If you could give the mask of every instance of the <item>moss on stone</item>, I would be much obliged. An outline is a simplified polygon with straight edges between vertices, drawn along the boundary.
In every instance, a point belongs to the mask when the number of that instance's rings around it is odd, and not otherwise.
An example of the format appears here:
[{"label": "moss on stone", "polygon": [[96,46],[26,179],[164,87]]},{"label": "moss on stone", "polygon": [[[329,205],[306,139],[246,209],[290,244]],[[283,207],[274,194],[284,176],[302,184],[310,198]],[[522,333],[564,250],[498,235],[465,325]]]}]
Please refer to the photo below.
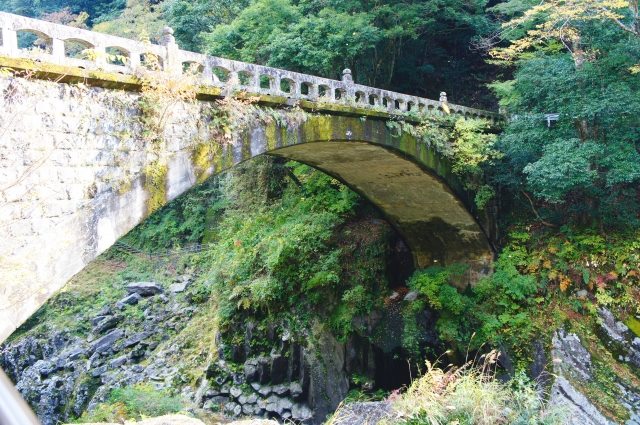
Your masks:
[{"label": "moss on stone", "polygon": [[634,316],[630,316],[624,323],[633,333],[636,337],[640,337],[640,320],[636,319]]},{"label": "moss on stone", "polygon": [[145,181],[145,189],[148,194],[147,205],[147,214],[150,214],[165,205],[167,198],[167,186],[168,164],[158,160],[151,163],[144,169]]},{"label": "moss on stone", "polygon": [[209,177],[216,168],[216,157],[220,155],[220,147],[217,141],[213,140],[210,140],[195,144],[196,145],[191,153],[191,159],[194,166],[197,182],[201,183]]}]

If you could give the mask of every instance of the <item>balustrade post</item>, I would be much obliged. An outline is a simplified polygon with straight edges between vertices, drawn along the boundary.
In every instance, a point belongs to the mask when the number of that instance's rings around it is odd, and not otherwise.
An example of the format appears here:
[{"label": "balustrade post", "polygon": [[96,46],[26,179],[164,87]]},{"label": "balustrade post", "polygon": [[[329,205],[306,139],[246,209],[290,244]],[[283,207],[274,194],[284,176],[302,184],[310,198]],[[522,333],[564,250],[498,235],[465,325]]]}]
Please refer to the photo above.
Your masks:
[{"label": "balustrade post", "polygon": [[317,100],[318,98],[318,85],[312,83],[308,85],[308,95],[307,95],[310,100]]},{"label": "balustrade post", "polygon": [[354,81],[352,75],[351,70],[347,68],[343,70],[342,81],[345,87],[345,100],[350,99],[354,99],[355,95]]},{"label": "balustrade post", "polygon": [[272,94],[275,95],[280,95],[281,93],[281,79],[279,76],[275,76],[272,80]]},{"label": "balustrade post", "polygon": [[327,90],[325,95],[327,103],[328,102],[335,102],[335,94],[336,96],[335,90],[336,90],[334,86],[332,84]]},{"label": "balustrade post", "polygon": [[92,50],[95,58],[95,62],[97,67],[103,67],[108,63],[106,55],[106,48],[103,46],[94,46]]},{"label": "balustrade post", "polygon": [[439,102],[441,107],[442,112],[446,113],[447,114],[449,113],[449,109],[448,105],[447,94],[446,92],[440,92],[439,98]]},{"label": "balustrade post", "polygon": [[217,82],[217,78],[213,72],[212,69],[210,62],[207,59],[204,64],[204,68],[203,70],[202,77],[205,82],[211,82],[215,83]]},{"label": "balustrade post", "polygon": [[179,55],[179,48],[175,40],[173,29],[167,26],[163,28],[160,44],[165,47],[165,56],[163,59],[164,71],[176,75],[183,75],[182,64]]},{"label": "balustrade post", "polygon": [[56,63],[61,63],[64,61],[65,55],[65,48],[64,41],[60,39],[54,38],[52,38],[52,54],[53,58]]},{"label": "balustrade post", "polygon": [[[142,53],[139,51],[131,51],[130,53],[129,51],[128,65],[131,70],[135,71],[140,65],[140,57]],[[127,65],[126,63],[125,66]]]},{"label": "balustrade post", "polygon": [[2,36],[2,49],[8,54],[14,54],[18,52],[17,32],[4,27],[0,29]]}]

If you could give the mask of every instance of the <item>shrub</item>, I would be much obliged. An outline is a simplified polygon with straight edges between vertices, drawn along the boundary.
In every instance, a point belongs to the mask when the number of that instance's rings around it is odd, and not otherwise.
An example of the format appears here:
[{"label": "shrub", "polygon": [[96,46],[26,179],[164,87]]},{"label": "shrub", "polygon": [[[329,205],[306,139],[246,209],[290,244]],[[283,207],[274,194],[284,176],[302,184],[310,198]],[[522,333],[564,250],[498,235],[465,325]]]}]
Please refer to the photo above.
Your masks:
[{"label": "shrub", "polygon": [[442,369],[428,362],[426,372],[412,383],[405,393],[391,398],[393,408],[400,419],[393,422],[408,425],[438,425],[442,424],[479,425],[512,424],[547,425],[564,423],[564,411],[545,406],[542,395],[538,392],[534,384],[522,373],[506,383],[497,380],[492,372],[498,353],[493,351],[484,357],[482,364],[469,363],[459,368]]},{"label": "shrub", "polygon": [[121,388],[114,389],[106,402],[99,405],[91,412],[85,412],[79,420],[78,423],[105,422],[119,422],[129,419],[134,419],[138,420],[145,416],[150,417],[154,417],[179,412],[184,409],[185,405],[181,399],[171,395],[165,391],[156,389],[148,384],[137,384],[137,385]]}]

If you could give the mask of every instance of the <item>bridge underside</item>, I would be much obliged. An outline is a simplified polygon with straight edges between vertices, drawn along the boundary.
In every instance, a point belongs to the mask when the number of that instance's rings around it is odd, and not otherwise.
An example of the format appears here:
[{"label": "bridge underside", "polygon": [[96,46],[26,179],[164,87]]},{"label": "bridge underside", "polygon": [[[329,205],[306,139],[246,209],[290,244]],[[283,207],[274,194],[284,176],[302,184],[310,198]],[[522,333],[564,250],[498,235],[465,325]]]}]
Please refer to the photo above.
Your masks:
[{"label": "bridge underside", "polygon": [[[333,141],[309,143],[282,148],[269,153],[308,164],[333,176],[364,196],[379,208],[404,237],[413,254],[415,265],[421,269],[435,264],[450,264],[456,262],[469,263],[472,274],[487,273],[491,260],[491,252],[488,247],[485,235],[459,199],[453,194],[444,181],[398,152],[369,143],[352,141],[345,143]],[[475,276],[468,276],[472,281]]]}]

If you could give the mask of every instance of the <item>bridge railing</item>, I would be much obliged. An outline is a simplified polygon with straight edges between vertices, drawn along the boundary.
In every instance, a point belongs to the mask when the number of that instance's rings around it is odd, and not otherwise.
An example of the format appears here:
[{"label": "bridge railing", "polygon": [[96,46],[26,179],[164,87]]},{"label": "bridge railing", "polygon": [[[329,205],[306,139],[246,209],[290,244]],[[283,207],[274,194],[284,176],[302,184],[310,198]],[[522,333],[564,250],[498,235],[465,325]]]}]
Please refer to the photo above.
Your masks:
[{"label": "bridge railing", "polygon": [[[496,113],[448,103],[444,92],[438,101],[365,86],[354,83],[349,69],[344,71],[342,80],[335,80],[264,66],[211,56],[179,49],[171,28],[164,28],[159,45],[137,41],[6,13],[0,11],[0,55],[27,58],[86,69],[97,69],[124,74],[134,74],[140,66],[148,66],[150,62],[160,71],[180,75],[186,72],[198,72],[203,85],[212,85],[232,90],[240,89],[253,93],[339,104],[349,103],[360,107],[382,109],[391,113],[445,109],[444,103],[451,113],[466,117],[480,117],[494,121],[500,116]],[[156,60],[149,61],[150,56]]]}]

